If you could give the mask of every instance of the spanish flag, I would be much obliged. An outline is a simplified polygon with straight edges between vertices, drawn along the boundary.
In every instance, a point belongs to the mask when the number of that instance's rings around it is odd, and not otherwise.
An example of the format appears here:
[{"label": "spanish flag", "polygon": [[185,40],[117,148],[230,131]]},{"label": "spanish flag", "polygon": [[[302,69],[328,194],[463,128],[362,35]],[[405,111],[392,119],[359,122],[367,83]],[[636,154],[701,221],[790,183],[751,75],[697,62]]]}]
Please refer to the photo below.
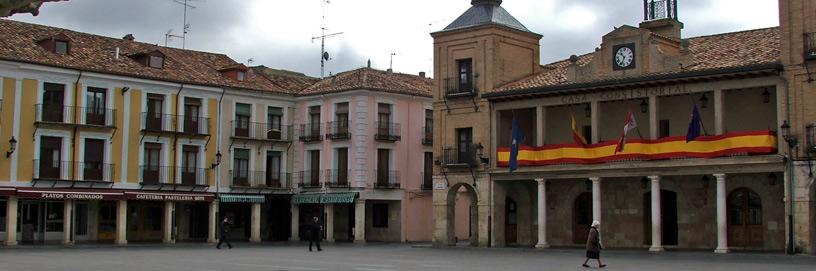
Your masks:
[{"label": "spanish flag", "polygon": [[573,138],[575,143],[578,144],[583,145],[587,145],[587,141],[586,140],[577,129],[576,127],[576,123],[574,115],[570,112],[571,119],[571,123]]}]

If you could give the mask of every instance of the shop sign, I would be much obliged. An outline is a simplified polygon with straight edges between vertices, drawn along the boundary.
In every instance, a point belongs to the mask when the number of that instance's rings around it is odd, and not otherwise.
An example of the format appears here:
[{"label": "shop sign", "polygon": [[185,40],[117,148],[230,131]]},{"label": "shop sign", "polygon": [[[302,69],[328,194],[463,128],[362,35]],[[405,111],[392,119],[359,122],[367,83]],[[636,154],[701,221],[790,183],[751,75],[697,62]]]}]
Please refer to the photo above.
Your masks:
[{"label": "shop sign", "polygon": [[92,200],[90,201],[99,200],[118,200],[123,198],[123,193],[116,191],[81,191],[59,190],[37,190],[19,189],[16,194],[21,198],[53,200]]},{"label": "shop sign", "polygon": [[125,192],[126,198],[130,200],[136,200],[159,201],[177,201],[200,202],[210,202],[214,200],[214,194],[203,194],[181,193],[156,193],[134,192]]}]

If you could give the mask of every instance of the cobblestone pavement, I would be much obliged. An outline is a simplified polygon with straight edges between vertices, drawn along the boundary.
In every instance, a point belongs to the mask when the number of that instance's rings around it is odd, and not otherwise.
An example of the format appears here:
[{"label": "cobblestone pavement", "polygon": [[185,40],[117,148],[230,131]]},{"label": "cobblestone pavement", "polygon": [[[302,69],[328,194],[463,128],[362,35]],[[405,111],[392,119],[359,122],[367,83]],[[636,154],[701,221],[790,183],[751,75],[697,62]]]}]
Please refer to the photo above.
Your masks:
[{"label": "cobblestone pavement", "polygon": [[[304,244],[295,243],[252,245],[238,243],[234,249],[219,249],[203,244],[179,244],[172,246],[148,245],[133,245],[126,247],[100,246],[77,246],[72,248],[52,247],[36,247],[0,248],[0,270],[32,270],[114,270],[118,271],[147,270],[173,271],[180,270],[286,270],[295,271],[342,270],[365,271],[420,270],[590,270],[580,266],[583,260],[583,250],[567,249],[550,249],[546,250],[520,249],[436,248],[398,244],[369,244],[365,245],[337,244],[325,245],[323,252],[309,252]],[[710,252],[666,252],[659,254],[631,250],[623,251],[604,251],[601,258],[608,266],[602,270],[736,270],[742,271],[761,270],[785,271],[806,270],[816,270],[816,257],[761,253],[734,253],[726,255],[717,255]],[[593,270],[598,270],[596,264],[592,262]]]}]

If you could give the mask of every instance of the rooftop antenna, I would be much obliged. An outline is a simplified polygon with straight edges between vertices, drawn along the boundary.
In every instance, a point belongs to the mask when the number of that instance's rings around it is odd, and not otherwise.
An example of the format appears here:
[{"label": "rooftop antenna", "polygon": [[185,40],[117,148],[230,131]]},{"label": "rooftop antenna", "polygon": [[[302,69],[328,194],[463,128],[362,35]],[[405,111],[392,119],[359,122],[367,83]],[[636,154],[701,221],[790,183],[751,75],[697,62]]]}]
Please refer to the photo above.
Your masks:
[{"label": "rooftop antenna", "polygon": [[254,63],[254,58],[250,58],[247,60],[247,64],[252,65],[250,64]]},{"label": "rooftop antenna", "polygon": [[186,35],[189,31],[190,29],[190,25],[187,21],[187,9],[190,8],[192,9],[197,8],[189,3],[190,2],[197,1],[199,0],[174,0],[172,1],[183,6],[184,7],[183,24],[183,32],[181,37],[182,41],[182,49],[186,49]]},{"label": "rooftop antenna", "polygon": [[325,50],[325,39],[337,36],[344,33],[340,32],[328,34],[325,33],[327,29],[325,26],[325,6],[331,2],[328,0],[322,0],[322,11],[323,27],[321,27],[321,35],[316,37],[312,37],[312,41],[319,39],[321,40],[321,79],[324,78],[325,61],[331,60],[329,54]]},{"label": "rooftop antenna", "polygon": [[394,56],[397,56],[395,55],[397,54],[392,51],[390,54],[390,61],[389,70],[393,71],[393,60]]},{"label": "rooftop antenna", "polygon": [[165,42],[164,46],[167,47],[168,45],[168,41],[172,41],[173,38],[181,38],[183,39],[185,37],[173,34],[172,33],[173,29],[169,29],[165,35]]}]

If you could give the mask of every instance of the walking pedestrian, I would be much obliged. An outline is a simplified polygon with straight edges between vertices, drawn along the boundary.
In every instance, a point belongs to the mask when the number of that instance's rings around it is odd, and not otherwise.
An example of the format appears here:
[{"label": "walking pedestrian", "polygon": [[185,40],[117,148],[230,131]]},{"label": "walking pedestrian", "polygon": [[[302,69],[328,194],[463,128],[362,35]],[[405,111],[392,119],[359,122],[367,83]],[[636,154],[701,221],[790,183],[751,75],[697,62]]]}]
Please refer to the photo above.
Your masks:
[{"label": "walking pedestrian", "polygon": [[587,264],[590,259],[596,259],[600,268],[607,266],[601,262],[600,257],[600,250],[604,249],[604,248],[600,241],[600,237],[598,229],[600,222],[596,220],[592,222],[591,227],[589,231],[586,246],[586,259],[582,266],[587,268],[591,266]]},{"label": "walking pedestrian", "polygon": [[309,234],[309,250],[311,253],[313,243],[317,244],[316,245],[317,251],[322,251],[320,244],[320,240],[322,239],[322,226],[319,222],[318,216],[314,216],[316,217],[313,217],[313,222],[308,226]]},{"label": "walking pedestrian", "polygon": [[218,250],[222,244],[222,243],[226,243],[229,249],[233,248],[232,247],[232,246],[228,239],[229,239],[229,233],[232,223],[229,218],[230,217],[225,216],[220,225],[220,236],[219,241],[216,247]]}]

